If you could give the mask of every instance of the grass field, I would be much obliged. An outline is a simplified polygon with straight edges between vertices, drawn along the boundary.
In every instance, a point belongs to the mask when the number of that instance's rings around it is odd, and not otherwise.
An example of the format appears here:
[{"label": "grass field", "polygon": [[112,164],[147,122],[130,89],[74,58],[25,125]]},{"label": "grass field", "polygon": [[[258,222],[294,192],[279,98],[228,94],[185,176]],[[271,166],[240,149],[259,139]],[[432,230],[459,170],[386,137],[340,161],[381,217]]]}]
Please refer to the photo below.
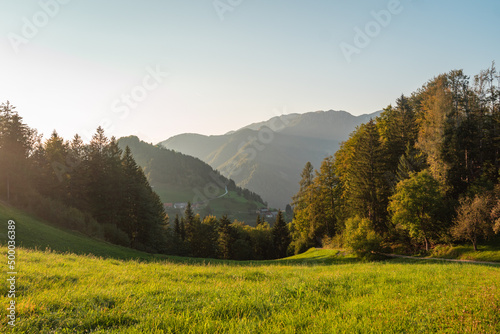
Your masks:
[{"label": "grass field", "polygon": [[[500,332],[500,267],[449,263],[417,263],[395,260],[373,263],[359,263],[332,250],[311,250],[307,253],[285,260],[247,263],[201,260],[184,263],[180,261],[138,262],[50,252],[20,250],[18,257],[18,322],[14,332],[27,333],[294,333],[494,333]],[[2,307],[0,332],[5,333],[9,330],[6,320],[6,310]],[[7,305],[7,286],[2,286],[2,304]],[[5,254],[6,248],[0,250]]]},{"label": "grass field", "polygon": [[[1,227],[5,229],[6,219],[16,219],[16,239],[25,246],[17,249],[16,313],[18,322],[13,330],[7,323],[8,288],[6,281],[7,264],[2,271],[1,306],[0,333],[298,333],[500,333],[500,265],[481,265],[410,260],[393,260],[364,263],[337,250],[313,249],[301,255],[275,261],[245,262],[154,256],[125,249],[46,226],[32,217],[3,206],[0,210]],[[73,249],[80,254],[90,253],[107,254],[108,258],[55,252]],[[39,247],[45,243],[51,244],[52,252],[24,248]],[[3,235],[0,252],[7,254]],[[142,260],[130,260],[135,255]]]}]

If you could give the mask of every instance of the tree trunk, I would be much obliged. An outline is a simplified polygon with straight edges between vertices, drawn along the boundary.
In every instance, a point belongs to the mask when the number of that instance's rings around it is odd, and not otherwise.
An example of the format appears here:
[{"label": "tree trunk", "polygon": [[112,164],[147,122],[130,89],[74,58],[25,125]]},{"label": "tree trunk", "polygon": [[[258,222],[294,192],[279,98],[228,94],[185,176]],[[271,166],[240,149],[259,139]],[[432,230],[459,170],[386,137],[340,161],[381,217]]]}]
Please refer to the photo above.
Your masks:
[{"label": "tree trunk", "polygon": [[427,237],[424,237],[426,251],[428,252],[429,250],[429,245]]}]

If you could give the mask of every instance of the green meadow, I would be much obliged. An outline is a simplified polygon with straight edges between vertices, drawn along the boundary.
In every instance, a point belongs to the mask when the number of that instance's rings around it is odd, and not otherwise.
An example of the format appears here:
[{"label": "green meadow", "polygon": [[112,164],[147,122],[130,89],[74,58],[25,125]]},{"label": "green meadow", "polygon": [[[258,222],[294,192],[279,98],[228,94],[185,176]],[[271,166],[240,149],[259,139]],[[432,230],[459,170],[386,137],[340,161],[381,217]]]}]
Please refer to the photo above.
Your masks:
[{"label": "green meadow", "polygon": [[[8,287],[6,281],[7,264],[2,271],[1,300],[0,333],[329,333],[500,333],[500,266],[399,259],[374,262],[362,262],[340,250],[314,249],[296,256],[274,261],[244,262],[161,256],[155,256],[123,248],[51,227],[22,212],[0,205],[0,220],[5,231],[7,219],[16,218],[16,241],[23,246],[17,249],[16,268],[16,326],[12,328],[7,324]],[[0,252],[7,254],[3,235]]]},{"label": "green meadow", "polygon": [[[301,256],[279,261],[245,263],[203,260],[184,263],[178,258],[145,262],[22,249],[18,253],[17,324],[13,331],[19,333],[401,333],[496,333],[500,331],[500,267],[468,264],[419,262],[395,260],[369,263],[360,263],[334,250],[311,250]],[[3,307],[0,333],[11,332],[6,320],[6,311]],[[7,305],[7,287],[2,285],[2,304]]]}]

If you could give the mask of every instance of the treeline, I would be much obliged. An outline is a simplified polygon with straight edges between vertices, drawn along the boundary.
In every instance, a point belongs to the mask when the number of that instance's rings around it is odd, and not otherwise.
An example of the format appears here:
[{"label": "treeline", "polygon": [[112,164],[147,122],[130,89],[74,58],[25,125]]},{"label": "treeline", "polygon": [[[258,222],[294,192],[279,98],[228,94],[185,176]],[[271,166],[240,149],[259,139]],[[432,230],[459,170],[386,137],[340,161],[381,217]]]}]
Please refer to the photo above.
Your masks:
[{"label": "treeline", "polygon": [[290,251],[300,252],[312,246],[319,246],[326,242],[343,244],[365,254],[384,248],[415,253],[438,243],[470,241],[476,247],[478,241],[491,236],[500,230],[500,188],[499,184],[500,152],[500,80],[494,64],[489,69],[482,71],[471,80],[462,70],[452,71],[434,78],[409,96],[402,95],[394,105],[389,105],[380,116],[357,128],[334,155],[325,159],[317,172],[309,162],[303,169],[299,192],[294,196],[293,240]]},{"label": "treeline", "polygon": [[0,198],[63,227],[74,230],[121,245],[151,252],[165,252],[168,244],[167,218],[160,199],[152,190],[141,168],[137,165],[128,147],[123,153],[114,138],[108,139],[99,127],[89,144],[85,144],[77,134],[72,141],[65,141],[55,132],[45,141],[24,123],[12,105],[8,103],[0,106],[0,194]]},{"label": "treeline", "polygon": [[[157,194],[153,191],[143,170],[136,162],[128,146],[121,150],[115,138],[107,138],[102,128],[98,128],[90,143],[85,144],[77,134],[71,141],[66,141],[55,132],[45,141],[35,130],[28,127],[11,104],[7,103],[0,105],[0,199],[34,214],[56,225],[116,244],[148,252],[212,258],[244,260],[259,259],[271,259],[285,256],[291,240],[288,229],[280,211],[272,229],[267,222],[258,220],[255,228],[236,221],[231,223],[226,216],[219,219],[213,216],[202,218],[194,214],[190,203],[183,218],[169,219]],[[258,195],[248,192],[246,197],[262,201]],[[234,185],[228,184],[228,189],[244,191]],[[185,172],[191,169],[181,164],[179,168]]]},{"label": "treeline", "polygon": [[232,224],[226,215],[219,219],[210,215],[201,219],[199,214],[195,216],[189,202],[183,217],[175,216],[172,226],[173,238],[173,245],[172,249],[176,255],[239,260],[261,260],[285,257],[291,240],[290,233],[280,210],[272,228],[258,216],[256,226],[252,227],[236,220]]}]

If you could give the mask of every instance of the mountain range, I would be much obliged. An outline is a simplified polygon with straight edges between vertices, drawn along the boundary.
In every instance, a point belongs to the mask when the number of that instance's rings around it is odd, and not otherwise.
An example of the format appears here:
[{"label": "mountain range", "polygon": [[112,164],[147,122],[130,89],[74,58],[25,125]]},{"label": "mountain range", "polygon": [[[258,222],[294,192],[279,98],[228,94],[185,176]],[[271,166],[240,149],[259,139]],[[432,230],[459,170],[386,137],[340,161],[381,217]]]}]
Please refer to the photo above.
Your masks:
[{"label": "mountain range", "polygon": [[246,188],[260,195],[272,207],[284,209],[286,205],[291,202],[291,198],[298,190],[298,184],[303,167],[309,160],[317,169],[324,158],[335,153],[341,142],[345,141],[356,127],[380,115],[381,111],[359,116],[354,116],[344,111],[330,110],[277,116],[265,121],[251,124],[235,131],[229,132],[223,135],[215,135],[209,136],[189,133],[177,135],[159,143],[163,147],[198,158],[210,165],[224,176],[233,179],[239,187]]}]

